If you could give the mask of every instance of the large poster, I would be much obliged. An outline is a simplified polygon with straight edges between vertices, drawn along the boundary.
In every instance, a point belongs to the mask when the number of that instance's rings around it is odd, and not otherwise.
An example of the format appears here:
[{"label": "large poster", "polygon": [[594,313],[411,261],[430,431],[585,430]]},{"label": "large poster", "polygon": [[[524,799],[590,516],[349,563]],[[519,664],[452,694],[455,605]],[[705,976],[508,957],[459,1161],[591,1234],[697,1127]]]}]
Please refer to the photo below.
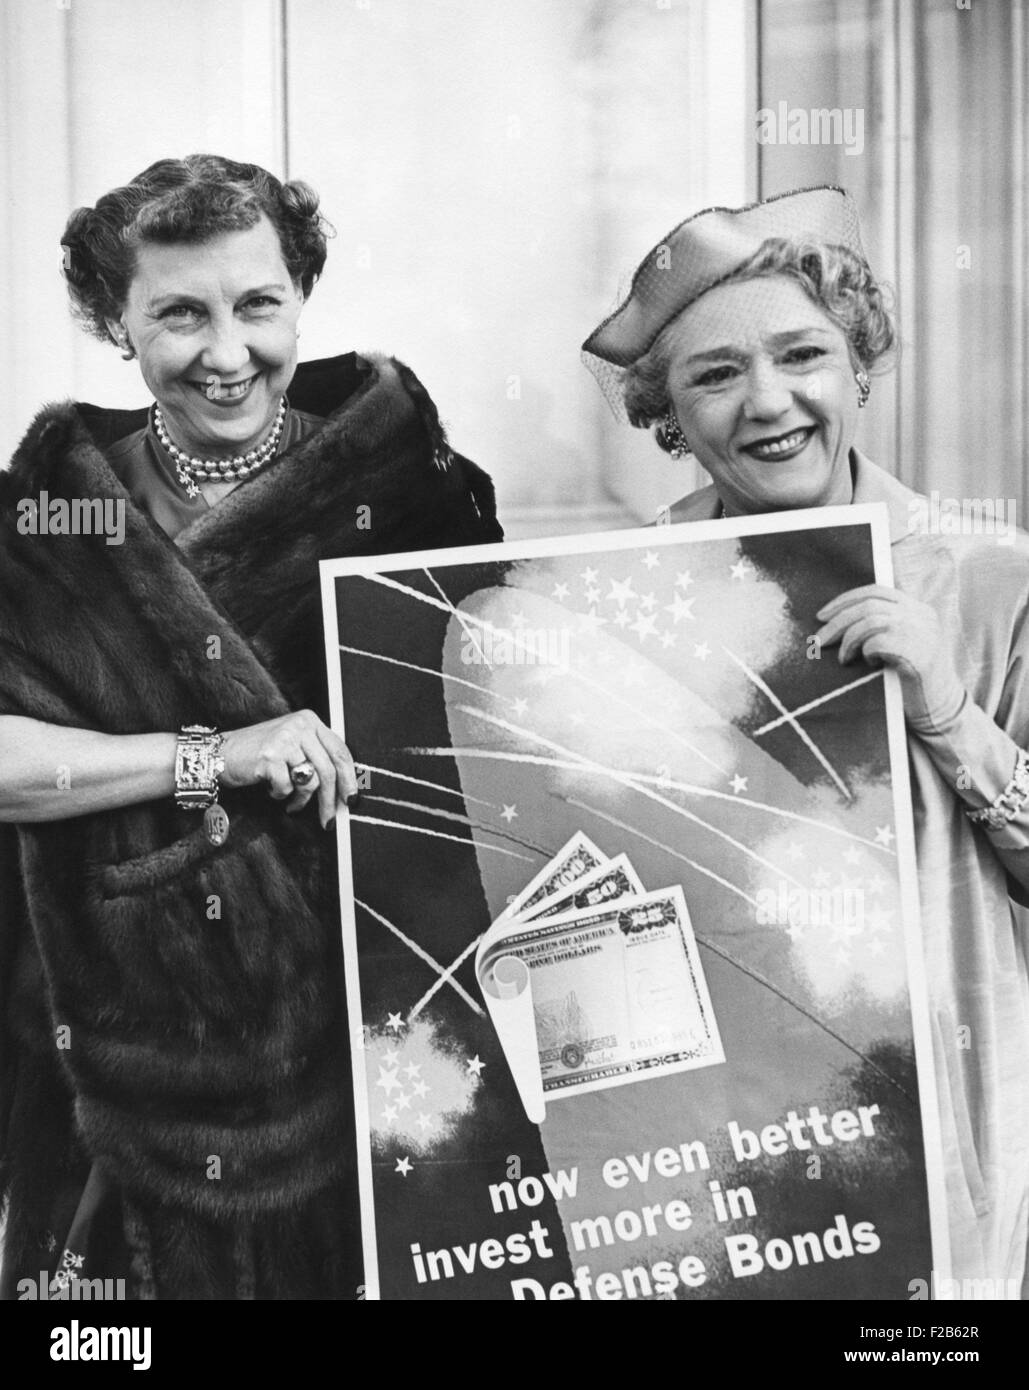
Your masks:
[{"label": "large poster", "polygon": [[880,508],[856,506],[544,541],[322,564],[332,715],[361,769],[362,801],[338,832],[368,1297],[387,1299],[906,1299],[914,1272],[948,1269],[902,712],[894,676],[819,649],[817,612],[841,591],[891,579],[885,514]]}]

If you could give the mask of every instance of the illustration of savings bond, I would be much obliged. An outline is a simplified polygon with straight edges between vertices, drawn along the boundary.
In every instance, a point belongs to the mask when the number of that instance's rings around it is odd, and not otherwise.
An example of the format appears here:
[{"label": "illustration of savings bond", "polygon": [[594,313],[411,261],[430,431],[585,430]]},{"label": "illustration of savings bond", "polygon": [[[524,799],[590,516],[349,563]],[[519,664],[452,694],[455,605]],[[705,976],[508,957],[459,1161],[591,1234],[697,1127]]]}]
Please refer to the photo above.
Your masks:
[{"label": "illustration of savings bond", "polygon": [[533,901],[527,915],[518,898],[485,934],[476,954],[477,977],[529,1119],[543,1123],[546,1102],[723,1062],[725,1057],[681,886],[646,892],[625,854],[594,866],[572,882],[554,869],[574,855],[583,863],[581,835],[569,843],[537,878],[559,884],[554,892],[541,897],[531,883],[520,899]]}]

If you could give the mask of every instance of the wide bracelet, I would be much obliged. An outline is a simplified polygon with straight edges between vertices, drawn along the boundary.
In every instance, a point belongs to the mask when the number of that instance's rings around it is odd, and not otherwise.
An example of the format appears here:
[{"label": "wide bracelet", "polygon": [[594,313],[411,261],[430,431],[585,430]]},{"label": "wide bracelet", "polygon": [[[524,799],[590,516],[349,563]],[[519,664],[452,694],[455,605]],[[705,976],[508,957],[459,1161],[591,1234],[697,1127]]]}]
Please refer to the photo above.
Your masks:
[{"label": "wide bracelet", "polygon": [[224,759],[219,756],[223,738],[215,729],[197,725],[183,726],[177,737],[175,768],[175,801],[180,810],[204,810],[218,800],[218,775],[224,771]]},{"label": "wide bracelet", "polygon": [[966,815],[973,824],[985,826],[988,830],[997,831],[1004,829],[1009,822],[1022,811],[1029,799],[1029,752],[1019,750],[1013,775],[1008,784],[990,806],[974,811],[967,811]]},{"label": "wide bracelet", "polygon": [[175,768],[175,803],[182,810],[204,812],[204,831],[211,844],[218,847],[225,843],[229,831],[229,818],[218,802],[218,777],[224,770],[224,759],[221,755],[222,737],[216,729],[198,725],[183,726],[177,737]]}]

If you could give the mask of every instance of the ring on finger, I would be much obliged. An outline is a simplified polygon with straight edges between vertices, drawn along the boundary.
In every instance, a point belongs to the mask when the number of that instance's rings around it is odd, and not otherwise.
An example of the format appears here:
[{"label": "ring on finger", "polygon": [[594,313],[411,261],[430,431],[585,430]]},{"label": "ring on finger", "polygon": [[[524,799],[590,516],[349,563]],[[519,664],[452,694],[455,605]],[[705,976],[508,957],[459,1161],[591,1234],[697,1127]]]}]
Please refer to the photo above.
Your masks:
[{"label": "ring on finger", "polygon": [[306,760],[290,768],[290,777],[293,785],[298,788],[302,788],[308,785],[315,776],[316,770],[312,762]]}]

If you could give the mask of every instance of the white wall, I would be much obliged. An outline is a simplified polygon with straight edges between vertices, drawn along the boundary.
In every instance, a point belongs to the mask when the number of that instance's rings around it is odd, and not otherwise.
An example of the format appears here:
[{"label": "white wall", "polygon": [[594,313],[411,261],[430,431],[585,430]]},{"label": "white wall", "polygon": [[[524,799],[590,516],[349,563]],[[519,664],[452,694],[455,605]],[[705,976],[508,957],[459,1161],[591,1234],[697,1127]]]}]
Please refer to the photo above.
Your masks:
[{"label": "white wall", "polygon": [[9,405],[0,428],[0,452],[5,458],[41,401],[66,396],[125,406],[147,402],[137,367],[72,327],[61,282],[59,237],[68,212],[131,177],[155,159],[204,149],[258,162],[315,184],[339,233],[302,325],[301,355],[309,358],[363,347],[391,351],[414,367],[436,399],[456,445],[493,472],[511,535],[631,523],[695,484],[694,470],[671,464],[645,436],[616,424],[579,358],[580,342],[611,308],[643,253],[685,215],[714,202],[737,203],[752,193],[753,0],[284,0],[41,0],[8,0],[0,9],[7,146],[5,204],[10,208],[0,248],[11,296],[2,351]]},{"label": "white wall", "polygon": [[8,399],[0,429],[0,451],[5,459],[42,401],[69,397],[128,407],[149,400],[135,363],[123,363],[116,350],[95,343],[70,322],[62,276],[60,238],[69,212],[125,182],[156,159],[207,148],[278,166],[282,156],[282,118],[279,100],[279,7],[274,0],[74,0],[66,8],[55,0],[5,0],[0,9],[0,57],[6,158],[3,195],[6,214],[0,234],[0,264],[9,291],[6,329],[0,343]]}]

